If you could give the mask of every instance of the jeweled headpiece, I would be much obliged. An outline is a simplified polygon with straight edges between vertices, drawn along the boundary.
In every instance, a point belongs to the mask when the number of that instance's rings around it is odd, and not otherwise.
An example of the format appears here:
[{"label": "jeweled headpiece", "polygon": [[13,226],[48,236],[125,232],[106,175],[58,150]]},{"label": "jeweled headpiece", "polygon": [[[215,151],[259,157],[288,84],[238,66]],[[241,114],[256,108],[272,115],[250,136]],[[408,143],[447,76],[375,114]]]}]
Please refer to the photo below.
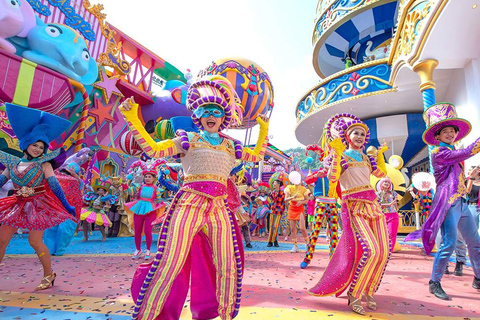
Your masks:
[{"label": "jeweled headpiece", "polygon": [[189,110],[192,111],[192,119],[195,125],[201,129],[203,129],[199,117],[195,116],[198,110],[208,105],[214,105],[220,107],[225,113],[225,118],[219,129],[220,131],[228,127],[234,121],[240,124],[242,112],[241,108],[237,102],[236,93],[231,84],[227,79],[221,76],[216,75],[214,76],[208,76],[201,79],[192,84],[187,93],[187,101],[186,105]]}]

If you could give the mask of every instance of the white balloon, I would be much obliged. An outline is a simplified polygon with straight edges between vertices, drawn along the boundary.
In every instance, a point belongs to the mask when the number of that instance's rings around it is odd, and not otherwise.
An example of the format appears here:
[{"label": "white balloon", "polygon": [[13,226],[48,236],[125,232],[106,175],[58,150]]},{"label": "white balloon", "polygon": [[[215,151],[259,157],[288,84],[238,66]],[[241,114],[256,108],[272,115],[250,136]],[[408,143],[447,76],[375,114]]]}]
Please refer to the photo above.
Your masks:
[{"label": "white balloon", "polygon": [[301,177],[300,173],[296,171],[291,171],[289,175],[289,180],[292,184],[297,185],[301,183]]}]

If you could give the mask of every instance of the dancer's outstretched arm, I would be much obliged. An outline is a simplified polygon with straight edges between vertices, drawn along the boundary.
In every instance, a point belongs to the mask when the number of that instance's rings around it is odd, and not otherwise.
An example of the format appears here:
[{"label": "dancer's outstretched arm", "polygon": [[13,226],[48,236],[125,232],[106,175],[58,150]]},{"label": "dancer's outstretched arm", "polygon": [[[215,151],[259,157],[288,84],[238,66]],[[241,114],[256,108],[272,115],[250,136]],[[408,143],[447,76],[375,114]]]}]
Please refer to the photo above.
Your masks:
[{"label": "dancer's outstretched arm", "polygon": [[175,155],[182,152],[175,142],[175,140],[169,139],[159,142],[154,141],[152,137],[147,132],[138,118],[138,109],[139,105],[134,102],[133,98],[127,98],[122,104],[119,109],[123,115],[131,132],[145,153],[152,158],[161,158]]}]

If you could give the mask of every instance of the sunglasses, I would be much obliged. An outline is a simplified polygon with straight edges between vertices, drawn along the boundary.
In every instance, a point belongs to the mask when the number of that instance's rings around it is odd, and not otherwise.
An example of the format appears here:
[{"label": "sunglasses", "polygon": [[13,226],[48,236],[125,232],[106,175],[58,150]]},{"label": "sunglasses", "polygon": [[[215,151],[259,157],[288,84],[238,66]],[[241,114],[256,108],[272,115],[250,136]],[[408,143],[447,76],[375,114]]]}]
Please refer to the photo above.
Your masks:
[{"label": "sunglasses", "polygon": [[203,118],[207,118],[210,116],[212,116],[216,118],[220,118],[224,116],[225,115],[224,111],[218,108],[205,108],[205,109],[201,117]]}]

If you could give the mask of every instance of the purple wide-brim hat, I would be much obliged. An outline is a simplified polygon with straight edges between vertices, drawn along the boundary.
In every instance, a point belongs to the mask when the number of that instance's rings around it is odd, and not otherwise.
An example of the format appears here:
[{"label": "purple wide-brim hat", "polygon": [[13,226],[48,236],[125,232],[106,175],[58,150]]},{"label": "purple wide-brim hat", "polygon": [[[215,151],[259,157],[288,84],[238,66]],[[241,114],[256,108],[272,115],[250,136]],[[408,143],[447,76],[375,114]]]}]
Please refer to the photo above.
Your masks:
[{"label": "purple wide-brim hat", "polygon": [[453,104],[446,102],[442,102],[433,105],[424,111],[423,117],[427,127],[422,136],[424,142],[430,145],[438,145],[439,141],[435,137],[436,132],[444,127],[455,126],[459,129],[455,142],[459,141],[468,135],[471,130],[471,126],[470,122],[464,119],[458,118],[455,107]]},{"label": "purple wide-brim hat", "polygon": [[199,80],[190,87],[187,94],[187,101],[186,105],[189,110],[192,111],[192,120],[197,127],[203,129],[200,120],[193,113],[198,108],[207,105],[214,105],[219,107],[225,111],[225,118],[219,129],[220,131],[228,127],[232,119],[232,110],[230,103],[232,98],[227,90],[220,84],[214,80]]}]

